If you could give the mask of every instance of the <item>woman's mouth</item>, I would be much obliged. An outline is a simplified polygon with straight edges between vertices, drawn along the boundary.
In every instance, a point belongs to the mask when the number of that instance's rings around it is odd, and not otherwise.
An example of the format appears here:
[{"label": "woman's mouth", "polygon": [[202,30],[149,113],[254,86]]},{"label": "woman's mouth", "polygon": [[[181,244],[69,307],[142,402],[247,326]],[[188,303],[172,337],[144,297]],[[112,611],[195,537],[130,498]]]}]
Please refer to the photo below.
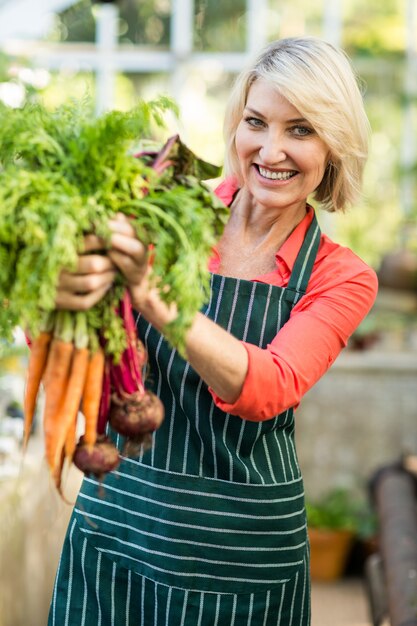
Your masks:
[{"label": "woman's mouth", "polygon": [[257,165],[258,171],[262,177],[271,180],[277,180],[284,181],[288,180],[297,174],[298,172],[294,170],[283,170],[279,171],[273,170]]}]

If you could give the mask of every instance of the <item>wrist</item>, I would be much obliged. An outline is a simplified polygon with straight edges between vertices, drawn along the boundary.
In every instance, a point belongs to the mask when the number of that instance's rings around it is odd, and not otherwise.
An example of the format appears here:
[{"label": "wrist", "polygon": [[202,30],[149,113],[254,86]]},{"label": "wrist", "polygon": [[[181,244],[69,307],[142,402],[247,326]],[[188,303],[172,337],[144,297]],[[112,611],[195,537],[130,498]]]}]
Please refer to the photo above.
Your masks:
[{"label": "wrist", "polygon": [[143,317],[159,331],[162,332],[164,327],[175,320],[178,316],[178,312],[175,303],[168,304],[161,300],[158,290],[155,287],[148,291],[144,291],[141,287],[137,289],[131,289],[131,296],[133,307],[143,315]]}]

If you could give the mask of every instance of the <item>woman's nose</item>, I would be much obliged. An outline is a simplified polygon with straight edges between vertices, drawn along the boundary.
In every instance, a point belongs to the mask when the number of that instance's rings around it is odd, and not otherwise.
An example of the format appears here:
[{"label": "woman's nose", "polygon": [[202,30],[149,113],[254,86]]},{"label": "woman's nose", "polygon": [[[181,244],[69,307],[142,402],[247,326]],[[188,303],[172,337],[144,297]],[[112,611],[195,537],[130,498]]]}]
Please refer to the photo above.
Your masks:
[{"label": "woman's nose", "polygon": [[274,135],[266,138],[261,147],[259,152],[262,160],[265,164],[271,165],[280,163],[284,161],[287,157],[286,149],[285,144],[285,139],[281,136]]}]

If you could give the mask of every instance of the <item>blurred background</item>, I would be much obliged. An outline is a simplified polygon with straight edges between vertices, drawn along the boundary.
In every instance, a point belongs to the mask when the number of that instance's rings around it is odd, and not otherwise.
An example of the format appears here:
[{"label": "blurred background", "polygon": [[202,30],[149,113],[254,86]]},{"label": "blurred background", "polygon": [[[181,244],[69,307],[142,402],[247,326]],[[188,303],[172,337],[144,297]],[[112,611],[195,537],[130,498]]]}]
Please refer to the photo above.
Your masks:
[{"label": "blurred background", "polygon": [[[298,448],[313,524],[350,528],[353,534],[346,563],[337,575],[353,585],[355,602],[351,603],[346,586],[336,605],[348,598],[344,612],[321,618],[316,625],[367,624],[366,617],[348,615],[354,604],[365,614],[365,600],[355,582],[363,576],[364,555],[373,551],[379,528],[367,496],[370,478],[380,466],[417,454],[416,370],[417,366],[417,0],[228,0],[125,0],[103,2],[60,0],[0,0],[0,100],[15,108],[39,96],[51,108],[71,98],[93,97],[97,113],[113,108],[130,109],[137,100],[163,93],[173,96],[181,107],[179,119],[168,119],[169,131],[177,132],[200,157],[221,164],[223,156],[222,123],[227,97],[234,77],[265,43],[278,38],[304,34],[320,36],[346,49],[358,74],[373,132],[369,162],[366,169],[363,200],[344,215],[318,214],[322,228],[335,240],[350,247],[378,271],[381,289],[374,307],[331,370],[306,397],[297,412]],[[27,352],[23,336],[17,330],[16,341],[0,363],[0,626],[44,625],[54,572],[70,507],[57,499],[48,480],[42,460],[42,443],[36,429],[25,460],[21,459],[22,413],[21,408]],[[69,499],[75,495],[80,478],[76,473],[68,478]],[[316,594],[329,591],[327,587],[316,587]],[[322,595],[312,596],[318,604],[322,605]]]}]

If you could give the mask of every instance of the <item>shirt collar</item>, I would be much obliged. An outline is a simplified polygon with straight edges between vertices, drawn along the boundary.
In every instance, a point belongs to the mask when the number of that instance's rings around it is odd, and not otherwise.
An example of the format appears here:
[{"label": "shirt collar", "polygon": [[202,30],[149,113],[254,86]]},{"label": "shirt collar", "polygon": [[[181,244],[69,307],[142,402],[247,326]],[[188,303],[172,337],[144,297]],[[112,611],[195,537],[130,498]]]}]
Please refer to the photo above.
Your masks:
[{"label": "shirt collar", "polygon": [[215,193],[223,202],[226,206],[230,206],[233,200],[235,195],[239,189],[237,178],[233,176],[229,176],[220,182],[218,186],[215,189]]}]

